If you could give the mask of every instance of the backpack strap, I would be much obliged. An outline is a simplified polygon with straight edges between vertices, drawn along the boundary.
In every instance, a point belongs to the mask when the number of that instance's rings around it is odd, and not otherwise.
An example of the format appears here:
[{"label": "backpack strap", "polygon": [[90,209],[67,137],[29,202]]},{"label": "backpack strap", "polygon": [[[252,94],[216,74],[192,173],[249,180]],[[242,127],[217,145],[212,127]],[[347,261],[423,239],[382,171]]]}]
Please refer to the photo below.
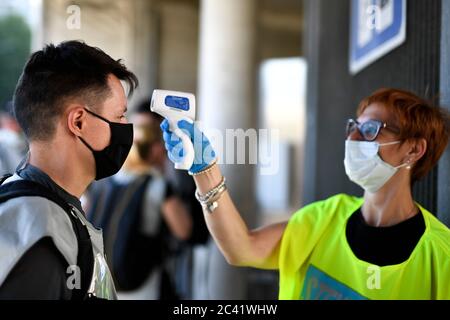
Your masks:
[{"label": "backpack strap", "polygon": [[[70,220],[78,242],[77,264],[81,271],[81,285],[80,289],[72,289],[72,300],[84,300],[88,298],[88,292],[93,273],[94,263],[92,243],[87,228],[83,222],[81,222],[73,207],[56,194],[45,187],[35,182],[27,180],[18,180],[4,184],[0,186],[0,204],[14,198],[35,196],[45,198],[59,205],[66,213]],[[0,180],[1,184],[7,179]]]},{"label": "backpack strap", "polygon": [[6,174],[0,177],[0,185],[2,185],[6,180],[12,176],[12,174]]}]

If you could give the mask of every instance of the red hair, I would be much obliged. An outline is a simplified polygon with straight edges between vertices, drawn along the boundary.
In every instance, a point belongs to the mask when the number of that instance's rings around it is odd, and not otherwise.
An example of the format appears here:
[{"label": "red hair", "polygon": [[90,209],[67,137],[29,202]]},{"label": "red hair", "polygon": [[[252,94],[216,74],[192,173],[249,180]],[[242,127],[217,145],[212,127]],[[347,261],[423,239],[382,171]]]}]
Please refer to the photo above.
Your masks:
[{"label": "red hair", "polygon": [[400,130],[399,139],[403,141],[425,139],[427,143],[427,148],[425,153],[421,159],[415,164],[412,170],[412,183],[423,177],[435,166],[445,149],[449,140],[450,130],[450,118],[448,112],[440,107],[434,106],[423,99],[410,92],[396,89],[391,89],[387,88],[378,90],[368,97],[362,100],[357,111],[357,116],[361,115],[368,106],[374,103],[379,103],[385,106],[389,112],[395,117],[396,125]]}]

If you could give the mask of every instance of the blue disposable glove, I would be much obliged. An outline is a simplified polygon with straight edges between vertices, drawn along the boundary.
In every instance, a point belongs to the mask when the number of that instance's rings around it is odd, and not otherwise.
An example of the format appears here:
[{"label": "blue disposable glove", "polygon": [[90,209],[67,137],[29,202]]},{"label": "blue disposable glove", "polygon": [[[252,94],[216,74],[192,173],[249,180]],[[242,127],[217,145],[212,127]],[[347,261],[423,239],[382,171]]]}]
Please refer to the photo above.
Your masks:
[{"label": "blue disposable glove", "polygon": [[[188,135],[193,143],[195,156],[193,164],[189,170],[191,174],[198,173],[204,169],[216,159],[215,153],[208,139],[198,128],[196,125],[185,120],[180,120],[178,123],[178,127]],[[170,130],[169,122],[165,119],[160,126],[163,132],[163,137],[168,154],[169,159],[174,163],[181,162],[185,152],[180,138]]]}]

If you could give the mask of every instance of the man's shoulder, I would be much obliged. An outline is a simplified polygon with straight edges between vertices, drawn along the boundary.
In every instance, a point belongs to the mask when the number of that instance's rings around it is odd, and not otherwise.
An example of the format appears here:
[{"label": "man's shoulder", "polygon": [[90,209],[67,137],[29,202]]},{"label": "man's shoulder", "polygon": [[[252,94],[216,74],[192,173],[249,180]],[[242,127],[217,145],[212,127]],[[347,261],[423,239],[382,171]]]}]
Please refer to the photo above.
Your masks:
[{"label": "man's shoulder", "polygon": [[32,247],[27,250],[9,273],[6,279],[0,286],[0,299],[70,299],[71,295],[70,291],[67,286],[67,275],[66,270],[68,265],[67,262],[56,247],[51,238],[45,237],[36,242]]},{"label": "man's shoulder", "polygon": [[0,259],[0,283],[4,280],[6,276],[27,250],[44,237],[50,237],[59,251],[70,265],[75,265],[77,261],[78,243],[70,219],[61,207],[55,203],[45,198],[34,196],[24,196],[11,199],[1,204],[0,205],[0,237],[2,240],[2,259]]},{"label": "man's shoulder", "polygon": [[37,223],[40,221],[46,225],[54,223],[70,223],[70,220],[63,208],[54,202],[46,198],[38,196],[23,195],[25,196],[18,196],[7,201],[0,203],[0,218],[5,222],[16,220],[20,222],[27,222],[25,220],[27,220],[29,224],[32,220]]}]

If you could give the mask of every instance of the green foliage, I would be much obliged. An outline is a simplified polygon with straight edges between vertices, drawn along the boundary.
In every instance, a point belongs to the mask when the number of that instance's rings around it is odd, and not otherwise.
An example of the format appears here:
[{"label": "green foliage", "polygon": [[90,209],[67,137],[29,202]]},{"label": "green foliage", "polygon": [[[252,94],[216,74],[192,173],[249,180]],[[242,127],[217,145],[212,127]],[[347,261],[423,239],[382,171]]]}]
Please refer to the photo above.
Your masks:
[{"label": "green foliage", "polygon": [[0,110],[4,108],[6,102],[11,100],[18,79],[22,71],[22,69],[30,53],[31,45],[31,31],[27,24],[21,16],[17,15],[7,15],[9,16],[0,17]]}]

